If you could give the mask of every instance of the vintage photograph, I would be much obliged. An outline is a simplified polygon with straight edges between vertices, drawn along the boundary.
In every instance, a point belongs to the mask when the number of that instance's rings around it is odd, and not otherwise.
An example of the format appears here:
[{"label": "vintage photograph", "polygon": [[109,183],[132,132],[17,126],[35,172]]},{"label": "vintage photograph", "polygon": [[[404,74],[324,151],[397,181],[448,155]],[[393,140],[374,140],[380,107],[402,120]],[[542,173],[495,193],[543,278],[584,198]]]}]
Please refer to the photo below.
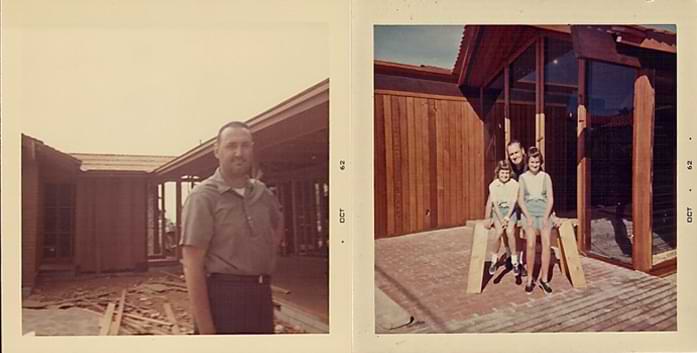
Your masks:
[{"label": "vintage photograph", "polygon": [[677,330],[677,211],[676,207],[677,101],[677,27],[672,24],[577,24],[521,25],[375,25],[373,64],[375,333],[647,332]]},{"label": "vintage photograph", "polygon": [[48,21],[13,27],[7,35],[14,47],[2,58],[22,63],[11,74],[18,92],[13,102],[21,114],[21,234],[22,335],[51,336],[329,333],[329,25],[320,23],[150,24],[90,24],[87,16],[75,20],[67,11],[59,12]]}]

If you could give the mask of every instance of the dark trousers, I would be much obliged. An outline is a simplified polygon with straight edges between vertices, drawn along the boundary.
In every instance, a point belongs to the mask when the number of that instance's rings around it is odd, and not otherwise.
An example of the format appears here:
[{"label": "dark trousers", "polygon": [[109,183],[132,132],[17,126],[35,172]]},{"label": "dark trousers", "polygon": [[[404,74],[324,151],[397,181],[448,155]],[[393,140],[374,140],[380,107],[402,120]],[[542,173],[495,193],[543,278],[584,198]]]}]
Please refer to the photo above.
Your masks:
[{"label": "dark trousers", "polygon": [[[207,280],[211,313],[217,334],[274,334],[272,293],[270,285],[270,278],[265,275],[261,281],[258,276],[244,276],[213,274]],[[195,327],[195,333],[199,332]]]}]

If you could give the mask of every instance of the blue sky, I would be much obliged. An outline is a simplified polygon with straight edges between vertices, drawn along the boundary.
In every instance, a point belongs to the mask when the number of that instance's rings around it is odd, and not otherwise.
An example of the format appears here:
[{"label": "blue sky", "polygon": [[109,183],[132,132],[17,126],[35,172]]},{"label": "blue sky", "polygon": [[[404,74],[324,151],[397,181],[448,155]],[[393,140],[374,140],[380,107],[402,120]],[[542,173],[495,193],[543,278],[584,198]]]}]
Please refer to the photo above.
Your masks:
[{"label": "blue sky", "polygon": [[374,54],[376,59],[419,65],[419,64],[436,66],[451,69],[456,59],[464,26],[460,25],[383,25],[374,27]]},{"label": "blue sky", "polygon": [[[375,59],[418,65],[429,65],[452,69],[457,56],[464,25],[379,25],[374,27],[374,53]],[[646,25],[651,27],[676,31],[676,25]]]}]

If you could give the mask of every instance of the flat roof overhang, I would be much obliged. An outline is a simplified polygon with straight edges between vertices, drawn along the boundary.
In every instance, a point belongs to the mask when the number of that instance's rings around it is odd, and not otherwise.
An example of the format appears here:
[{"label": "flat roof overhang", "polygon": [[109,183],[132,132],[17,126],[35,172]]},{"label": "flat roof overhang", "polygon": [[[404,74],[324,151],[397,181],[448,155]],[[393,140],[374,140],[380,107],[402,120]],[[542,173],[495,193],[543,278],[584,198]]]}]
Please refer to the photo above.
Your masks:
[{"label": "flat roof overhang", "polygon": [[[266,178],[282,171],[297,170],[328,163],[329,151],[329,80],[327,79],[284,101],[270,109],[246,121],[254,136],[256,158]],[[213,154],[215,136],[154,170],[152,174],[157,181],[174,181],[186,176],[207,177],[213,173],[218,164]]]}]

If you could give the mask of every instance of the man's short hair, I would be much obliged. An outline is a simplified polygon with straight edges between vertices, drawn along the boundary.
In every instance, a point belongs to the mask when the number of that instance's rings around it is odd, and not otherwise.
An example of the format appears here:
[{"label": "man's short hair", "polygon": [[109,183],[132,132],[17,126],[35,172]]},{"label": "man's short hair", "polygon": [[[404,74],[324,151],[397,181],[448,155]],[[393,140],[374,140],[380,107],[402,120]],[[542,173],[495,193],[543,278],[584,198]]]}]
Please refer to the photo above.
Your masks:
[{"label": "man's short hair", "polygon": [[220,143],[220,139],[223,131],[228,128],[241,128],[245,129],[249,131],[251,136],[251,130],[249,126],[245,123],[240,121],[231,121],[222,126],[219,130],[216,139],[216,143]]},{"label": "man's short hair", "polygon": [[509,147],[514,144],[518,144],[518,145],[524,153],[525,151],[520,141],[518,140],[513,139],[508,143],[507,147]]}]

